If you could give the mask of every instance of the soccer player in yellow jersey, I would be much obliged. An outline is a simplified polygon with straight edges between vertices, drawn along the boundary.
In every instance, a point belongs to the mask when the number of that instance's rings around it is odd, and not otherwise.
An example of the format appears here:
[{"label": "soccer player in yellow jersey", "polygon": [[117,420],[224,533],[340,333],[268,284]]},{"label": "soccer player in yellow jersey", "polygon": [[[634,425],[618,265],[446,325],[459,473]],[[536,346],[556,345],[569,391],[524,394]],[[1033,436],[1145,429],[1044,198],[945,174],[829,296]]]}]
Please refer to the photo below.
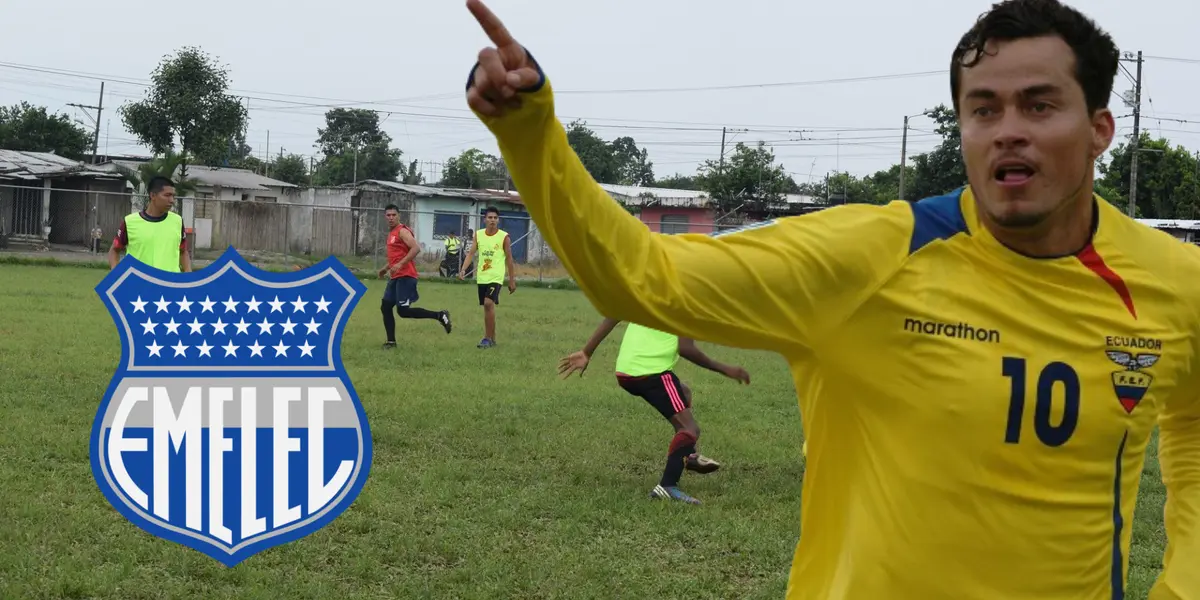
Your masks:
[{"label": "soccer player in yellow jersey", "polygon": [[[682,382],[674,371],[680,357],[701,367],[747,384],[751,381],[744,368],[715,361],[698,348],[693,340],[630,323],[624,334],[616,363],[616,375],[619,385],[629,394],[643,398],[673,425],[675,433],[669,445],[667,461],[659,483],[650,493],[650,498],[675,500],[691,504],[701,504],[698,500],[680,490],[678,483],[685,468],[703,474],[715,472],[721,465],[696,452],[700,431],[691,410],[692,402],[691,390]],[[582,376],[599,344],[609,335],[619,322],[613,319],[604,319],[581,350],[561,359],[559,372],[565,378],[576,372]]]},{"label": "soccer player in yellow jersey", "polygon": [[516,291],[515,273],[510,237],[506,232],[498,228],[500,216],[499,209],[489,206],[485,211],[485,229],[476,231],[474,243],[470,249],[460,269],[459,279],[463,279],[474,258],[478,253],[478,264],[475,270],[479,303],[484,309],[485,335],[478,345],[479,349],[495,347],[496,329],[496,320],[495,309],[500,300],[500,289],[506,278],[510,294]]},{"label": "soccer player in yellow jersey", "polygon": [[1115,127],[1108,104],[1120,58],[1115,42],[1084,15],[1054,0],[1010,0],[996,4],[972,26],[952,52],[950,84],[969,185],[943,196],[883,205],[844,205],[716,236],[654,234],[599,189],[571,149],[555,112],[552,87],[541,67],[479,0],[466,3],[494,45],[483,50],[467,84],[467,102],[495,136],[523,202],[545,239],[598,311],[609,317],[720,345],[776,351],[791,364],[809,448],[797,547],[786,593],[789,600],[998,599],[1114,600],[1124,598],[1134,511],[1143,461],[1155,425],[1159,427],[1159,458],[1167,492],[1164,520],[1168,547],[1150,599],[1200,599],[1200,249],[1138,223],[1093,192],[1094,162],[1112,143]]}]

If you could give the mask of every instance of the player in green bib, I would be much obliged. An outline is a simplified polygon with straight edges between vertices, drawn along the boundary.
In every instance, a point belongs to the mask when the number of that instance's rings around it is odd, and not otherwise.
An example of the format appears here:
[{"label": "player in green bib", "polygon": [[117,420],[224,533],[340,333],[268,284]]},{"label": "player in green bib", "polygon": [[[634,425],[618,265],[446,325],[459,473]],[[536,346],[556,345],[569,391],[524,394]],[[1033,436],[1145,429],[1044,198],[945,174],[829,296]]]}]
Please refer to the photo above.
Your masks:
[{"label": "player in green bib", "polygon": [[127,214],[119,226],[117,234],[108,253],[109,268],[114,268],[121,259],[121,252],[151,267],[170,272],[191,272],[191,263],[187,248],[186,233],[182,218],[179,214],[171,211],[175,200],[175,186],[169,178],[158,176],[151,179],[148,184],[149,202],[141,212]]},{"label": "player in green bib", "polygon": [[476,231],[473,244],[460,268],[459,279],[463,279],[477,253],[479,264],[475,270],[479,303],[484,309],[485,335],[478,347],[489,348],[494,346],[496,337],[495,308],[500,299],[500,290],[506,279],[510,294],[516,291],[515,273],[510,238],[506,232],[498,228],[500,212],[496,207],[488,207],[485,211],[485,229]]},{"label": "player in green bib", "polygon": [[[668,447],[668,458],[659,483],[650,493],[650,498],[675,500],[700,505],[698,500],[680,490],[678,484],[684,469],[700,473],[712,473],[721,465],[697,453],[697,446],[700,430],[691,411],[691,391],[679,378],[674,371],[680,357],[699,366],[746,384],[750,384],[750,376],[744,368],[724,364],[714,360],[701,351],[692,339],[679,337],[629,322],[624,334],[615,367],[618,383],[629,394],[643,398],[671,423],[676,431]],[[561,359],[558,372],[565,378],[578,371],[582,377],[595,350],[620,321],[605,318],[581,350]]]}]

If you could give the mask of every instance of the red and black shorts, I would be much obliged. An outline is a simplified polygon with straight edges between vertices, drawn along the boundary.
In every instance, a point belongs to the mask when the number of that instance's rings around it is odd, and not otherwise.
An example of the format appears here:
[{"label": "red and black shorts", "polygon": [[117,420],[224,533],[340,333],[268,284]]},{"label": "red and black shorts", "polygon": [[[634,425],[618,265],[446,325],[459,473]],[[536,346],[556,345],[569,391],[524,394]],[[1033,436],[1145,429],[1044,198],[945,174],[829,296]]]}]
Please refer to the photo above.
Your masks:
[{"label": "red and black shorts", "polygon": [[690,408],[691,404],[688,395],[684,393],[684,386],[676,374],[671,371],[667,371],[659,374],[634,377],[622,375],[617,376],[619,385],[630,394],[644,399],[668,420],[684,410]]}]

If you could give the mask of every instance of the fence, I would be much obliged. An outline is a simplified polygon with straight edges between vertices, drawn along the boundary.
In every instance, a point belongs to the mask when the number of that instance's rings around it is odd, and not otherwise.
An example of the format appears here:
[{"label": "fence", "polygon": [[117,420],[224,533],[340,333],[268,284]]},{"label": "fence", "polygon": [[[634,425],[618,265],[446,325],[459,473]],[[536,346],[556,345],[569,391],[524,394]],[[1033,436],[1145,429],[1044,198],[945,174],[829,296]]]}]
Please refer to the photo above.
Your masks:
[{"label": "fence", "polygon": [[[234,246],[248,260],[267,267],[303,267],[333,255],[354,270],[371,273],[386,265],[386,243],[389,231],[382,206],[393,203],[401,207],[399,220],[411,228],[422,249],[417,262],[422,273],[454,276],[470,248],[473,232],[482,229],[484,204],[459,203],[438,209],[438,201],[336,188],[284,197],[287,201],[236,200],[199,197],[178,198],[173,210],[180,213],[189,232],[189,247],[198,266]],[[125,215],[143,209],[146,197],[107,189],[68,189],[0,184],[0,245],[7,237],[10,246],[31,245],[58,252],[84,252],[101,255],[107,252]],[[500,227],[510,234],[518,278],[559,279],[568,275],[549,248],[535,223],[515,211],[502,210]],[[706,233],[739,225],[735,223],[713,224],[711,216],[678,214],[642,213],[641,218],[651,230],[666,233]],[[452,232],[461,240],[458,257],[446,260],[445,243]]]}]

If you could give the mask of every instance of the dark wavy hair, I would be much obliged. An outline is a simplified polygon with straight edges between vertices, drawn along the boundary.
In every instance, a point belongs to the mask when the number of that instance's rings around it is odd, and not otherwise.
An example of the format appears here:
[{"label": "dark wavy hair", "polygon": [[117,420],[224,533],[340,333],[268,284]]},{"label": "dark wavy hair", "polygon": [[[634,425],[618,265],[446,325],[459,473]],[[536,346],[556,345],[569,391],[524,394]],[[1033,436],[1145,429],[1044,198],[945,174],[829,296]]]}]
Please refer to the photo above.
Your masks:
[{"label": "dark wavy hair", "polygon": [[1089,112],[1108,107],[1120,58],[1119,51],[1110,35],[1098,27],[1096,23],[1078,11],[1056,0],[1007,0],[994,4],[989,11],[981,15],[972,28],[961,38],[951,57],[950,82],[954,109],[958,111],[962,68],[972,68],[985,55],[988,41],[1006,41],[1047,36],[1059,36],[1072,49],[1075,56],[1075,76],[1083,90]]}]

